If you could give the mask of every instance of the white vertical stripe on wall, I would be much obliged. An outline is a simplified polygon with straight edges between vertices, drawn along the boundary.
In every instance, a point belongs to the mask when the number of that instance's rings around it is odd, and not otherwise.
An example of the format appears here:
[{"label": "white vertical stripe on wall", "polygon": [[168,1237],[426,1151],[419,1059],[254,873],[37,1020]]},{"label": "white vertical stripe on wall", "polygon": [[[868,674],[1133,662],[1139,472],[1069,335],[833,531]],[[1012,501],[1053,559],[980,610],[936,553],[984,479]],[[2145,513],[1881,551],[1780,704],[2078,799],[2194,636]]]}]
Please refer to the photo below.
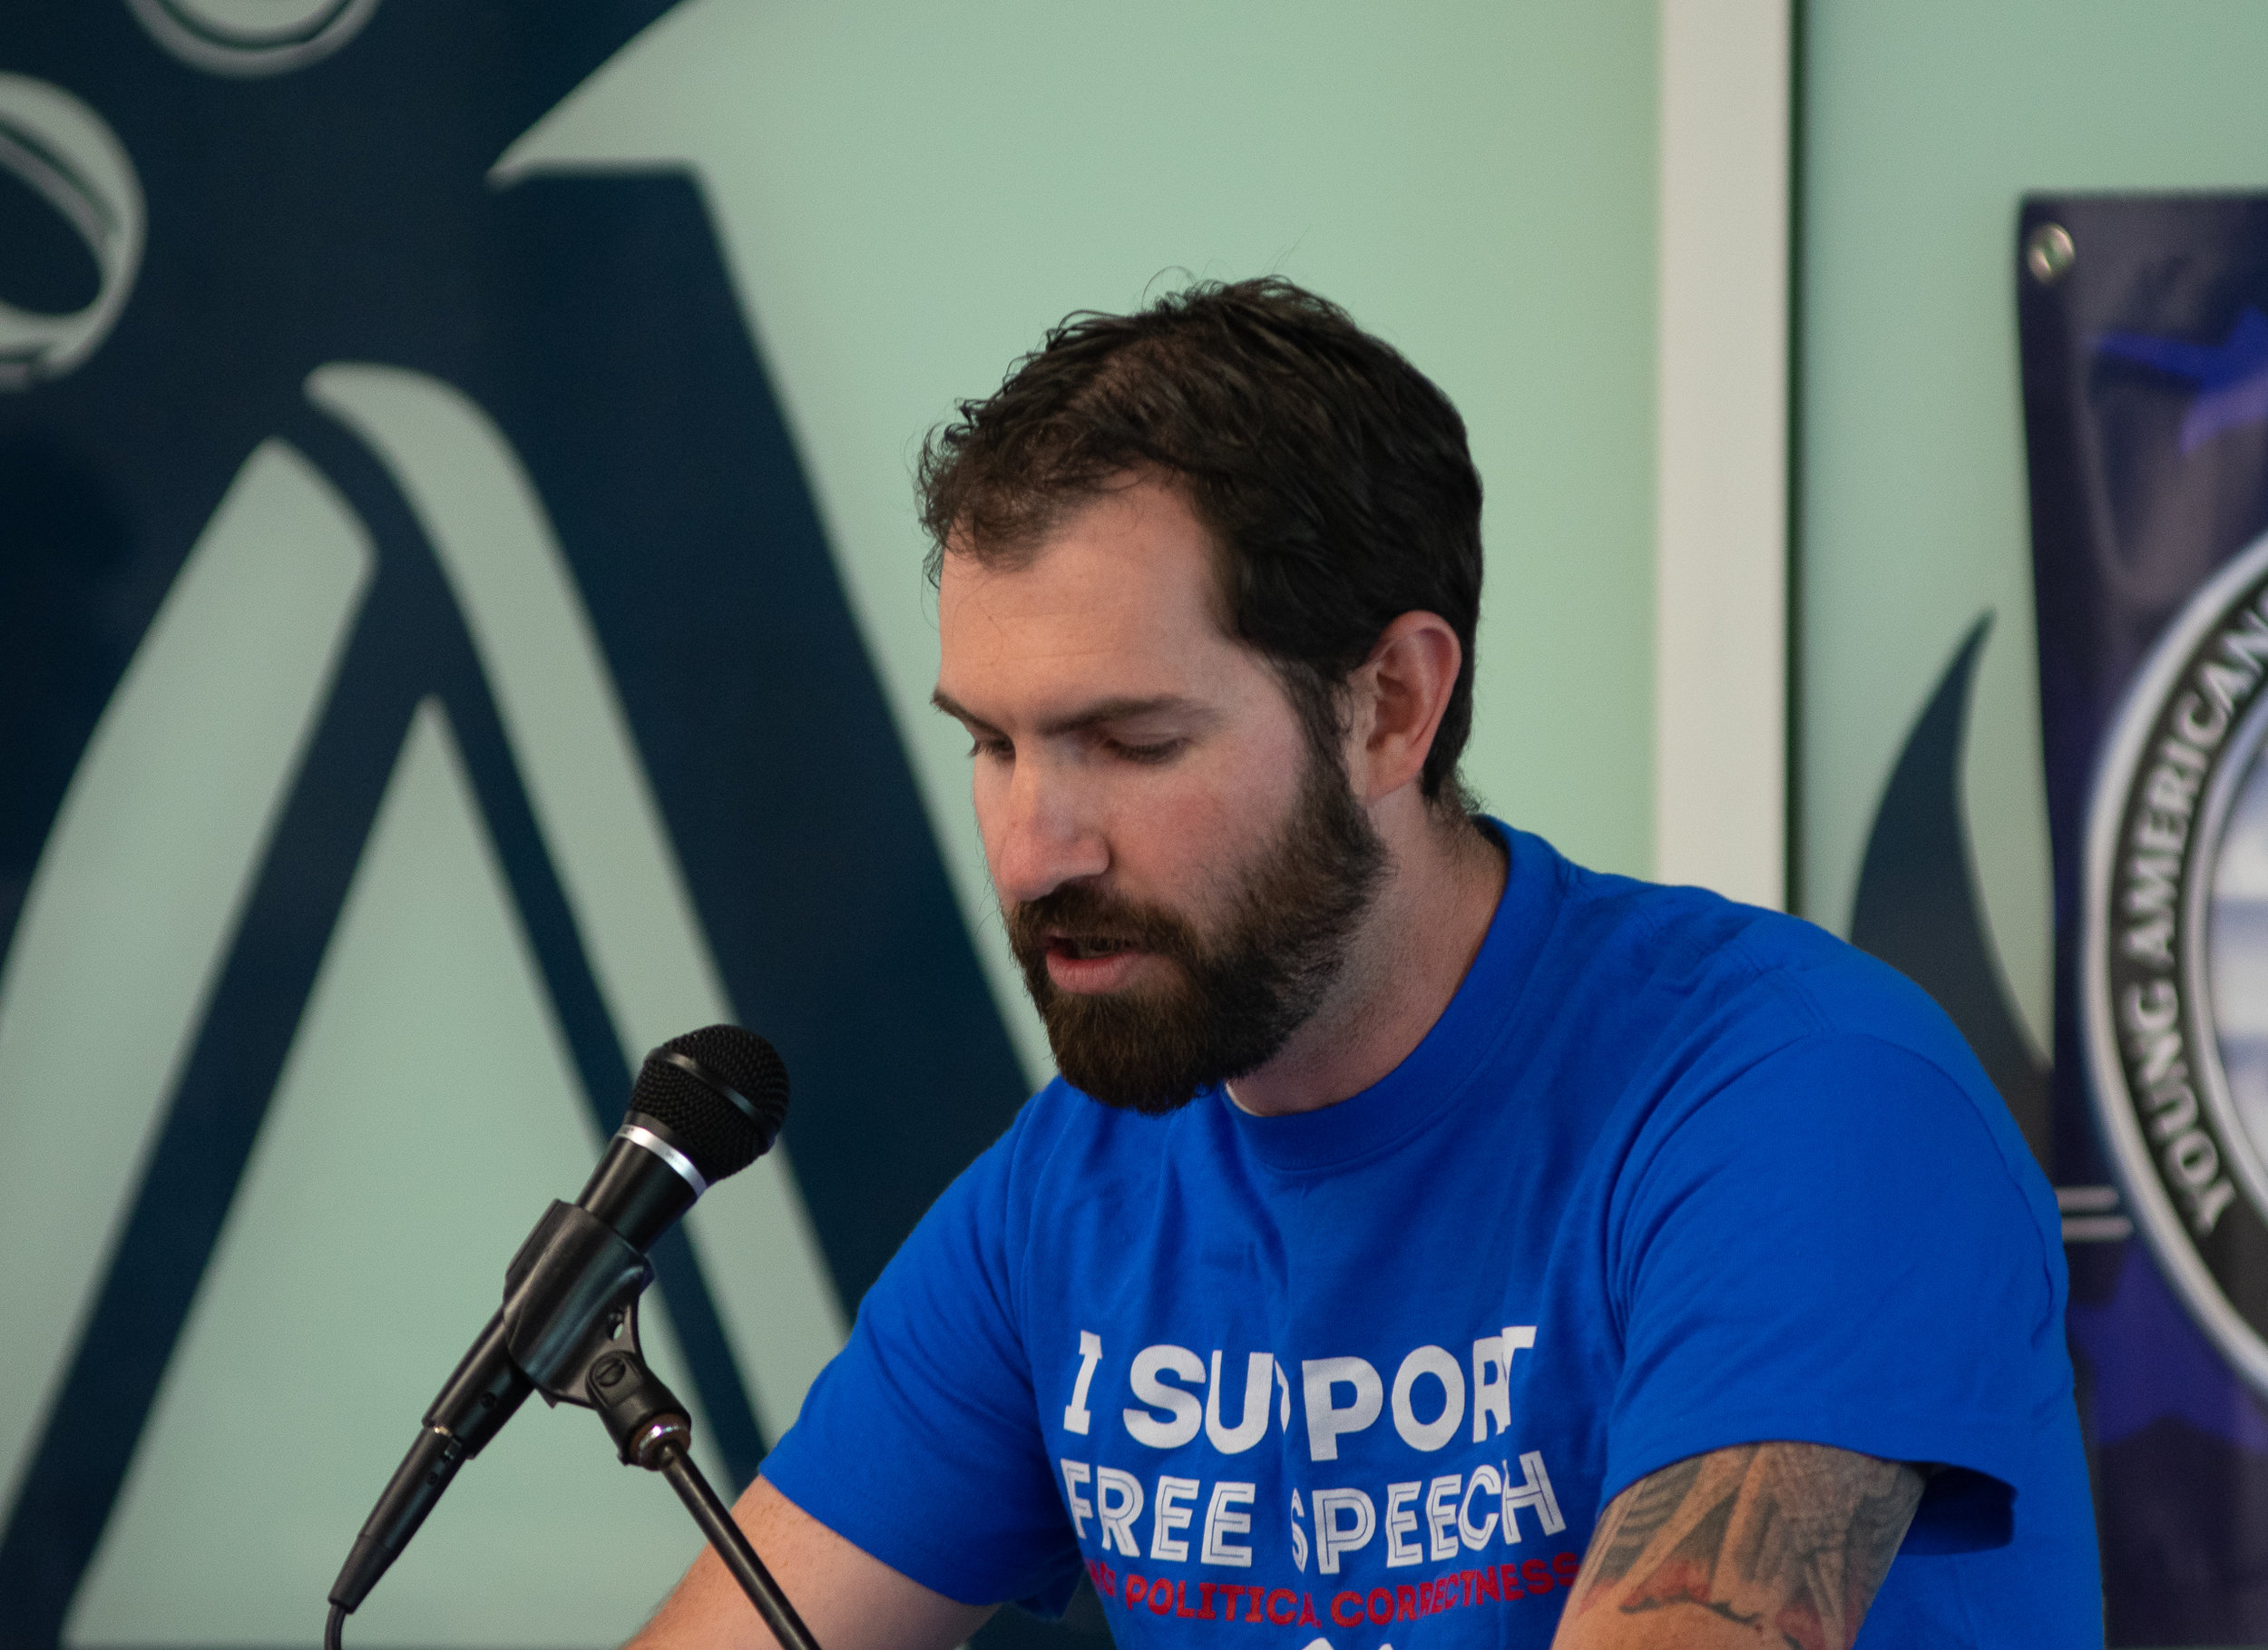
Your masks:
[{"label": "white vertical stripe on wall", "polygon": [[0,1505],[11,1507],[137,1186],[152,1130],[161,1127],[322,709],[376,559],[366,530],[348,504],[296,448],[273,439],[254,448],[191,549],[86,745],[35,869],[0,976],[0,1253],[11,1257],[0,1345]]},{"label": "white vertical stripe on wall", "polygon": [[1791,0],[1662,0],[1657,499],[1656,875],[1664,882],[1701,884],[1744,901],[1779,908],[1784,902],[1786,482]]}]

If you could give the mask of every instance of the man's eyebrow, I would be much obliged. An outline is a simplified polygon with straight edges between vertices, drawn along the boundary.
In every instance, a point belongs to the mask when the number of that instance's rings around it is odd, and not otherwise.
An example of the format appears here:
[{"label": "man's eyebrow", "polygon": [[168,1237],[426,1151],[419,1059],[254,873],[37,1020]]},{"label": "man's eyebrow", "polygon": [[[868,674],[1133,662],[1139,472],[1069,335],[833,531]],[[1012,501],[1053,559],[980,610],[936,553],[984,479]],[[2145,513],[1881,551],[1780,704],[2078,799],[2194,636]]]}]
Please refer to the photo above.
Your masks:
[{"label": "man's eyebrow", "polygon": [[[1148,697],[1120,697],[1096,701],[1070,714],[1044,723],[1038,731],[1045,737],[1080,732],[1103,725],[1158,714],[1175,713],[1189,715],[1201,723],[1212,721],[1215,713],[1179,695],[1163,695]],[[932,702],[935,708],[970,726],[991,728],[991,723],[961,705],[941,688],[933,692]]]},{"label": "man's eyebrow", "polygon": [[988,724],[961,705],[940,688],[933,691],[930,701],[934,708],[965,724],[990,727]]}]

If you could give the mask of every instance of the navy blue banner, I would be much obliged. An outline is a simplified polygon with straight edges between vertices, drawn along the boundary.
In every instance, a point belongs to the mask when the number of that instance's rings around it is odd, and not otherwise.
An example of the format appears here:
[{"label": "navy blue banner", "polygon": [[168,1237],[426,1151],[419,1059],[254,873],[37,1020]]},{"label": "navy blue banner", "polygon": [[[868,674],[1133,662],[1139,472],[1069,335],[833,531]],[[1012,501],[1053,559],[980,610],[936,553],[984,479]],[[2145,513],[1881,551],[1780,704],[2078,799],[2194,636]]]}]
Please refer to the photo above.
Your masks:
[{"label": "navy blue banner", "polygon": [[2023,203],[2016,247],[2048,802],[2056,907],[2055,1044],[2048,1155],[2066,1212],[2073,1283],[2069,1327],[2095,1478],[2112,1645],[2268,1643],[2268,197],[2032,197]]}]

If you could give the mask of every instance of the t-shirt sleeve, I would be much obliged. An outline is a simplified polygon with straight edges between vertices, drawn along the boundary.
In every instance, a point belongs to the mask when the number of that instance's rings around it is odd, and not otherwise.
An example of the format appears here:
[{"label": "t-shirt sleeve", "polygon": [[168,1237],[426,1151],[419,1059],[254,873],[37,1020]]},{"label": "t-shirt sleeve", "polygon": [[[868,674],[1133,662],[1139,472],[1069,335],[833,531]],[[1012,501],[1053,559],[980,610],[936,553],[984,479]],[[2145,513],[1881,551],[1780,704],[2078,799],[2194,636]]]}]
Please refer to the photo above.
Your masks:
[{"label": "t-shirt sleeve", "polygon": [[800,1508],[873,1557],[948,1597],[974,1606],[1015,1601],[1043,1615],[1060,1615],[1081,1574],[1080,1556],[1043,1449],[1017,1313],[1019,1238],[1012,1208],[1021,1123],[959,1177],[930,1210],[864,1299],[847,1344],[815,1382],[794,1424],[765,1460],[762,1475]]},{"label": "t-shirt sleeve", "polygon": [[1908,1540],[1909,1550],[1963,1550],[2002,1545],[2009,1537],[2012,1496],[2056,1407],[2072,1401],[2062,1333],[2064,1283],[2060,1254],[2043,1229],[2036,1173],[2012,1132],[1989,1127],[1977,1098],[1924,1057],[1872,1036],[1815,1035],[1779,1051],[1684,1110],[1669,1110],[1658,1137],[1628,1163],[1610,1240],[1611,1286],[1624,1323],[1625,1361],[1611,1414],[1607,1497],[1678,1459],[1746,1442],[1800,1440],[1952,1469],[1933,1478]]}]

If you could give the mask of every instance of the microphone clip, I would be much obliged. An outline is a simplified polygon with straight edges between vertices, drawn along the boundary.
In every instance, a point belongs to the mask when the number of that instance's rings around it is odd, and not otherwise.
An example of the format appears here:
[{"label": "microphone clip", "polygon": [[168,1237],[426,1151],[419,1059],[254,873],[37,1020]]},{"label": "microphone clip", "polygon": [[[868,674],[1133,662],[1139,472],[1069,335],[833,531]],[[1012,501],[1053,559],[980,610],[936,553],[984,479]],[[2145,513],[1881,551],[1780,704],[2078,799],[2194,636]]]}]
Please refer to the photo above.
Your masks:
[{"label": "microphone clip", "polygon": [[689,1450],[690,1426],[684,1405],[644,1362],[639,1333],[637,1303],[653,1274],[650,1261],[603,1223],[578,1206],[554,1201],[508,1267],[502,1319],[507,1353],[550,1404],[569,1403],[595,1410],[613,1438],[622,1462],[660,1471],[670,1454]]},{"label": "microphone clip", "polygon": [[565,1402],[598,1409],[589,1382],[596,1366],[605,1358],[625,1354],[642,1367],[637,1324],[637,1302],[653,1276],[650,1262],[603,1222],[578,1206],[554,1200],[508,1266],[502,1322],[507,1353],[551,1405]]}]

